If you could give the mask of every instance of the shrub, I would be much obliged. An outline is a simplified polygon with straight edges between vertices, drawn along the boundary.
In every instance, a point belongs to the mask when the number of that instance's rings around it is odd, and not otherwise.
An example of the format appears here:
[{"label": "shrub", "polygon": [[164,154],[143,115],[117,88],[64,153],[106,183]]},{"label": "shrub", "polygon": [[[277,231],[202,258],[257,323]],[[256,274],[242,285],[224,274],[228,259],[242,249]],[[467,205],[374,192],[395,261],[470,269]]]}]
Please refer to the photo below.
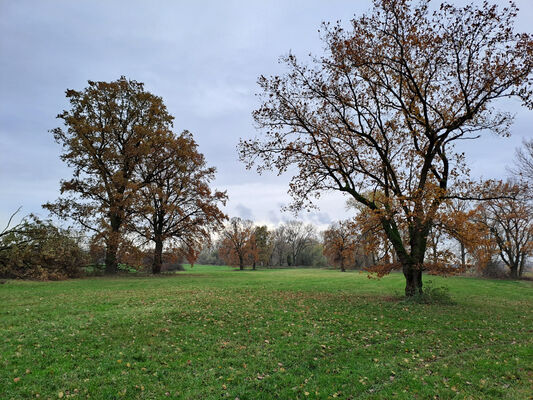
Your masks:
[{"label": "shrub", "polygon": [[182,264],[178,263],[163,263],[162,267],[162,271],[171,272],[179,271],[183,271],[185,270]]},{"label": "shrub", "polygon": [[445,286],[435,287],[432,281],[428,280],[425,284],[422,293],[416,294],[412,296],[405,299],[404,301],[413,303],[424,304],[432,304],[451,305],[455,304],[449,293],[449,288]]},{"label": "shrub", "polygon": [[496,261],[492,260],[487,263],[485,267],[482,271],[482,276],[488,278],[501,279],[508,278],[509,274],[505,267]]},{"label": "shrub", "polygon": [[5,278],[49,280],[57,280],[80,276],[80,267],[87,263],[87,253],[80,247],[79,238],[75,237],[71,231],[57,228],[49,221],[41,221],[36,216],[31,216],[15,228],[0,238],[0,277]]}]

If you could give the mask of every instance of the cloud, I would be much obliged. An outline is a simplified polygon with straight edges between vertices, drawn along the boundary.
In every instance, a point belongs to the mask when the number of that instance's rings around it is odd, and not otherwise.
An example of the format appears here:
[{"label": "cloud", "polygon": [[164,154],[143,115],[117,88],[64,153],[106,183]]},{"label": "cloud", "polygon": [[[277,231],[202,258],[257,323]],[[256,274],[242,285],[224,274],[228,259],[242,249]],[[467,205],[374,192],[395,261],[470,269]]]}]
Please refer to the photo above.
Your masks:
[{"label": "cloud", "polygon": [[269,222],[273,223],[274,224],[278,224],[280,220],[279,215],[279,211],[277,212],[273,210],[269,210],[267,215],[268,215]]},{"label": "cloud", "polygon": [[320,225],[327,225],[331,224],[332,220],[328,213],[324,212],[318,212],[314,213],[311,213],[310,216],[311,220]]},{"label": "cloud", "polygon": [[244,219],[248,219],[252,220],[254,219],[253,214],[251,209],[239,203],[235,208],[237,212],[238,216]]}]

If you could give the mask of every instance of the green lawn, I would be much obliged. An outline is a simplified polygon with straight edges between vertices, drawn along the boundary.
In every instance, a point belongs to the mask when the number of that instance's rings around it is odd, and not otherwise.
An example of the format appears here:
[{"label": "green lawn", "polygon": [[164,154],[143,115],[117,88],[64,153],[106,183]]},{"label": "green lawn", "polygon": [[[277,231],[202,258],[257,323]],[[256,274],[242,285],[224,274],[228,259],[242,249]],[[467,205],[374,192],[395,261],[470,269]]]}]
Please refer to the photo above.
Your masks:
[{"label": "green lawn", "polygon": [[398,299],[404,284],[402,275],[394,274],[380,280],[368,279],[365,274],[311,269],[297,270],[236,271],[226,267],[197,266],[173,276],[97,278],[45,283],[10,281],[0,287],[0,399],[52,398],[136,399],[182,398],[187,399],[382,399],[398,398],[411,399],[530,399],[533,380],[533,286],[531,282],[497,281],[468,278],[430,278],[436,286],[447,285],[456,305],[426,305],[406,303]]}]

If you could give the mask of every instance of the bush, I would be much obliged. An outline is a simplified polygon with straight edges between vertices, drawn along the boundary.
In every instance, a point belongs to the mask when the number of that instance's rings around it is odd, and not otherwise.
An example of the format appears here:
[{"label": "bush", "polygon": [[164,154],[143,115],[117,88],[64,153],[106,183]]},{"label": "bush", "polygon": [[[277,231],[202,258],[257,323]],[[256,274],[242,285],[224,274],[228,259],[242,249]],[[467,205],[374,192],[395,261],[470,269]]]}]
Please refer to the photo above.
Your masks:
[{"label": "bush", "polygon": [[507,269],[502,265],[496,261],[492,260],[487,263],[485,267],[482,271],[482,276],[487,278],[500,279],[504,279],[509,277],[509,274]]},{"label": "bush", "polygon": [[57,280],[80,276],[81,267],[87,263],[87,254],[81,247],[78,238],[73,235],[71,231],[59,229],[49,221],[42,221],[32,215],[26,220],[11,231],[5,233],[0,239],[0,278],[22,279]]},{"label": "bush", "polygon": [[449,293],[449,288],[445,286],[437,287],[433,286],[433,282],[429,279],[425,284],[422,293],[409,297],[405,299],[406,302],[422,304],[432,304],[451,305],[455,304]]},{"label": "bush", "polygon": [[162,267],[162,271],[166,272],[185,271],[185,270],[182,264],[178,263],[163,263]]}]

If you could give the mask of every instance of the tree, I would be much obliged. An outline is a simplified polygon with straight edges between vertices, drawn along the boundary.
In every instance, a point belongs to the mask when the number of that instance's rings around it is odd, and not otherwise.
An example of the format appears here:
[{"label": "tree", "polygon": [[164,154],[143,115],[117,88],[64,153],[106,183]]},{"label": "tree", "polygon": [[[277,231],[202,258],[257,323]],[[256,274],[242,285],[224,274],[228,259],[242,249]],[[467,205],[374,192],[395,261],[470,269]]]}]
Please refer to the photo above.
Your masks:
[{"label": "tree", "polygon": [[287,243],[287,247],[289,252],[287,262],[289,266],[294,266],[298,264],[300,256],[304,249],[311,245],[312,241],[316,236],[316,231],[314,226],[310,224],[305,225],[302,221],[291,220],[285,224],[285,238]]},{"label": "tree", "polygon": [[256,260],[256,250],[253,225],[252,221],[248,220],[244,220],[238,217],[233,217],[229,222],[221,233],[221,242],[219,250],[220,255],[228,265],[238,265],[240,270],[244,270],[245,263],[250,260]]},{"label": "tree", "polygon": [[525,181],[528,185],[530,191],[533,190],[533,139],[528,140],[524,140],[521,148],[517,149],[516,154],[515,167],[513,172]]},{"label": "tree", "polygon": [[[480,7],[470,5],[460,8],[445,3],[435,12],[428,11],[428,0],[414,5],[408,0],[375,0],[373,13],[352,20],[351,29],[345,31],[340,24],[324,26],[325,56],[313,59],[311,66],[301,65],[293,54],[284,58],[290,72],[283,76],[260,77],[259,84],[262,89],[262,104],[253,115],[263,134],[255,139],[240,141],[240,159],[258,170],[275,169],[282,172],[294,167],[298,170],[291,182],[292,208],[297,210],[311,206],[313,198],[325,191],[337,190],[344,193],[367,208],[379,222],[393,248],[406,280],[405,295],[410,296],[422,291],[422,272],[428,268],[425,259],[428,236],[440,206],[449,197],[465,197],[467,170],[463,154],[453,149],[458,140],[474,139],[489,130],[506,137],[512,117],[492,107],[495,100],[505,97],[518,97],[531,107],[529,78],[533,64],[533,41],[530,34],[514,34],[513,25],[517,10],[513,4],[503,9],[485,3]],[[365,193],[383,192],[383,201],[377,202]]]},{"label": "tree", "polygon": [[211,233],[221,228],[226,216],[219,208],[219,204],[224,205],[227,198],[226,193],[210,189],[209,184],[214,178],[215,168],[206,166],[204,155],[199,153],[196,142],[188,131],[184,131],[180,136],[171,135],[160,152],[149,157],[140,167],[139,181],[147,183],[139,190],[139,205],[134,211],[133,217],[128,225],[130,230],[139,234],[155,244],[152,269],[153,273],[161,273],[163,245],[169,241],[183,253],[189,260],[194,260],[201,245],[210,239]]},{"label": "tree", "polygon": [[350,220],[335,222],[323,233],[324,247],[323,251],[325,256],[329,259],[332,264],[338,266],[344,273],[347,265],[351,262],[353,263],[359,240],[355,230],[356,228],[354,222]]},{"label": "tree", "polygon": [[525,195],[526,188],[517,186],[510,183],[502,190],[513,191],[519,190],[518,196],[507,196],[485,202],[480,205],[480,209],[483,216],[483,221],[489,230],[494,239],[501,259],[510,270],[510,276],[515,279],[521,277],[527,258],[533,254],[533,206],[527,199]]},{"label": "tree", "polygon": [[[22,226],[24,221],[22,221],[17,224],[13,226],[11,226],[11,224],[14,218],[20,211],[22,207],[19,207],[16,211],[11,214],[5,227],[0,232],[0,241],[5,236],[12,234],[12,233],[17,231]],[[3,251],[8,250],[11,248],[12,244],[7,244],[3,243],[0,247],[0,252]]]},{"label": "tree", "polygon": [[[124,227],[137,203],[139,191],[145,183],[137,180],[139,167],[149,154],[157,154],[170,136],[173,117],[168,112],[161,98],[146,91],[142,83],[122,77],[114,82],[88,82],[89,86],[81,91],[67,90],[66,95],[70,102],[70,110],[66,110],[59,114],[58,118],[63,120],[66,130],[59,127],[52,130],[56,142],[64,148],[60,159],[74,169],[72,179],[61,181],[61,197],[54,203],[48,203],[43,206],[60,218],[73,220],[84,228],[97,233],[103,233],[106,244],[106,272],[113,273],[117,271],[117,253]],[[158,172],[156,167],[151,173]]]},{"label": "tree", "polygon": [[272,247],[273,245],[272,254],[272,264],[274,265],[283,266],[288,258],[286,257],[287,251],[287,233],[285,225],[281,224],[272,233]]},{"label": "tree", "polygon": [[257,245],[258,261],[263,267],[269,265],[272,253],[273,248],[271,238],[271,234],[268,229],[268,227],[263,225],[264,226],[257,226],[254,230],[254,236],[256,247]]}]

